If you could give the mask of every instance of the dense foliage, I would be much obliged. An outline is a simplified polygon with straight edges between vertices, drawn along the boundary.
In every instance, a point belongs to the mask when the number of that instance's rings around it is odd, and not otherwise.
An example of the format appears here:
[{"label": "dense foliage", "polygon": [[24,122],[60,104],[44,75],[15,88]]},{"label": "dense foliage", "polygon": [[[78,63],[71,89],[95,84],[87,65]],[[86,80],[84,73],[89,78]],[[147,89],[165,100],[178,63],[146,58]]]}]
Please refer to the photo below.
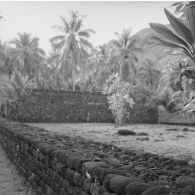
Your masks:
[{"label": "dense foliage", "polygon": [[129,91],[131,91],[132,87],[132,85],[128,82],[126,82],[123,80],[121,78],[118,74],[112,74],[107,81],[105,89],[105,93],[108,94],[108,102],[110,106],[110,108],[115,118],[115,122],[120,125],[123,123],[123,119],[124,119],[127,113],[127,106],[133,107],[134,102],[132,98],[129,95]]},{"label": "dense foliage", "polygon": [[[136,35],[131,35],[131,30],[126,29],[119,33],[115,33],[116,38],[103,45],[99,46],[95,48],[90,42],[90,38],[95,31],[84,26],[84,17],[77,12],[70,12],[70,18],[60,17],[62,25],[54,26],[60,34],[50,39],[52,48],[48,55],[39,47],[39,39],[28,33],[18,33],[18,37],[6,43],[0,42],[0,79],[1,104],[5,105],[10,101],[15,100],[29,88],[75,90],[88,91],[95,92],[100,91],[108,94],[108,99],[111,109],[115,116],[117,123],[122,123],[123,119],[127,116],[127,107],[131,107],[139,104],[140,106],[153,108],[159,105],[163,105],[168,112],[172,112],[181,111],[187,113],[192,113],[195,109],[194,91],[195,87],[195,46],[195,23],[194,18],[195,10],[193,2],[178,2],[171,5],[175,8],[175,15],[179,14],[180,18],[176,17],[165,8],[165,13],[170,23],[172,30],[161,24],[150,24],[151,28],[158,33],[152,39],[153,47],[157,45],[162,45],[169,49],[169,53],[173,54],[181,55],[183,59],[170,64],[165,64],[164,69],[160,69],[152,59],[144,57],[143,48],[140,46],[139,39]],[[23,87],[15,87],[18,85]]]},{"label": "dense foliage", "polygon": [[165,8],[165,13],[171,25],[171,29],[167,28],[167,26],[161,24],[157,24],[151,23],[150,25],[152,29],[158,33],[155,37],[153,37],[154,42],[155,42],[153,46],[162,45],[175,50],[179,53],[186,55],[186,60],[183,64],[181,63],[174,68],[176,69],[172,69],[170,74],[165,76],[169,79],[167,86],[171,88],[171,96],[172,96],[170,104],[172,105],[171,109],[182,111],[190,114],[195,111],[195,99],[194,101],[195,93],[195,40],[195,2],[178,2],[173,4],[173,6],[176,6],[175,14],[181,14],[182,19],[176,17],[172,14]]}]

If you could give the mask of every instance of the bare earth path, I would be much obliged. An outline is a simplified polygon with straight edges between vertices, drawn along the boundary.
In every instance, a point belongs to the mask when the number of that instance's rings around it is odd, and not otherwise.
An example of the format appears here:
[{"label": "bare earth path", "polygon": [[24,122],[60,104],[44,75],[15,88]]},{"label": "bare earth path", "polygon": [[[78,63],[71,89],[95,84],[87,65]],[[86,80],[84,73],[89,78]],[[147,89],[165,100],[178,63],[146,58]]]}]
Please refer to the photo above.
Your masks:
[{"label": "bare earth path", "polygon": [[[180,126],[162,125],[136,124],[132,124],[121,127],[117,127],[113,124],[105,123],[70,123],[58,124],[38,123],[34,123],[29,125],[31,125],[40,127],[48,130],[54,132],[71,136],[79,136],[97,141],[111,143],[120,147],[123,147],[135,150],[144,150],[151,153],[160,154],[171,157],[189,160],[195,159],[195,127],[190,127],[186,130]],[[116,133],[120,129],[127,129],[133,131],[137,133],[137,135],[131,136],[121,136]],[[138,135],[138,134],[143,132],[148,134],[143,136]]]},{"label": "bare earth path", "polygon": [[0,195],[36,195],[31,191],[30,187],[24,186],[24,179],[19,175],[18,175],[14,166],[10,161],[7,156],[3,150],[3,149],[0,143]]}]

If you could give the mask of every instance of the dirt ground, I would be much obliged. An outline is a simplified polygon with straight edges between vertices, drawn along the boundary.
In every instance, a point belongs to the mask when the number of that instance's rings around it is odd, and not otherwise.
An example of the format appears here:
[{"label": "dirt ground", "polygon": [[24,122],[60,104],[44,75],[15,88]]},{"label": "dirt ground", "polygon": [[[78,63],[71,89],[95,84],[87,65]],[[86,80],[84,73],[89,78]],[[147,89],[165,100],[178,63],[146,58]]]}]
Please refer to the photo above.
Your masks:
[{"label": "dirt ground", "polygon": [[[118,146],[128,148],[134,150],[144,150],[144,151],[176,158],[190,160],[195,158],[195,127],[188,127],[187,130],[180,126],[164,125],[138,125],[140,124],[122,126],[117,128],[115,124],[97,123],[75,123],[57,124],[35,123],[29,125],[37,126],[48,130],[54,132],[65,134],[69,136],[81,136],[85,138],[90,139],[97,141],[111,143]],[[120,129],[128,129],[133,131],[137,133],[146,133],[149,135],[144,135],[124,136],[118,135],[117,132]]]},{"label": "dirt ground", "polygon": [[31,191],[30,187],[24,184],[24,178],[18,174],[13,164],[12,164],[3,150],[1,144],[0,146],[0,195],[34,195],[36,194]]}]

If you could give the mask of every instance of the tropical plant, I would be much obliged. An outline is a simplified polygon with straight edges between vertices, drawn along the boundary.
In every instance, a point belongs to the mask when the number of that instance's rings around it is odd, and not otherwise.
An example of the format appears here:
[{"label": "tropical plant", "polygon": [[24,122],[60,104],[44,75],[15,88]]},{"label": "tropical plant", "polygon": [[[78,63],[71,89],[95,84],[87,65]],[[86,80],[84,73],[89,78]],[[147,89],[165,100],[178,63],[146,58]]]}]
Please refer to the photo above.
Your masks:
[{"label": "tropical plant", "polygon": [[179,1],[181,2],[176,2],[171,5],[173,7],[175,7],[175,11],[173,12],[177,15],[180,15],[181,18],[184,18],[185,16],[186,7],[190,4],[190,1]]},{"label": "tropical plant", "polygon": [[63,83],[63,78],[61,78],[61,75],[58,69],[57,68],[59,64],[59,51],[58,51],[53,48],[52,49],[52,50],[47,58],[47,63],[42,65],[41,74],[40,78],[38,82],[38,86],[39,88],[54,89],[60,90],[61,89],[67,89],[67,87],[65,87],[65,83]]},{"label": "tropical plant", "polygon": [[162,72],[154,67],[154,63],[149,59],[145,59],[144,62],[144,64],[140,67],[139,71],[139,75],[141,79],[148,87],[152,88],[156,88],[158,87],[161,74],[161,73]]},{"label": "tropical plant", "polygon": [[[123,31],[121,34],[117,33],[115,33],[118,38],[118,39],[112,41],[113,44],[115,48],[115,52],[114,54],[116,58],[117,63],[118,61],[120,75],[123,80],[126,81],[133,81],[135,78],[136,73],[137,75],[137,69],[135,64],[138,62],[138,55],[142,50],[137,45],[137,38],[131,36],[131,31],[129,30],[123,30]],[[130,75],[131,73],[131,77]]]},{"label": "tropical plant", "polygon": [[167,66],[162,72],[162,76],[160,80],[159,89],[160,90],[164,90],[162,89],[166,88],[170,87],[174,92],[178,91],[183,90],[182,83],[183,72],[186,68],[188,65],[188,60],[186,59],[182,59],[184,60],[179,60],[169,64]]},{"label": "tropical plant", "polygon": [[144,84],[142,83],[144,82],[138,81],[135,86],[134,84],[129,92],[129,94],[136,104],[143,104],[141,105],[147,104],[151,101],[154,96],[156,96],[158,91],[155,88],[155,90],[151,88]]},{"label": "tropical plant", "polygon": [[91,83],[91,88],[96,91],[103,91],[106,81],[113,72],[117,73],[117,68],[114,54],[113,49],[113,45],[110,43],[100,46],[94,50],[93,55],[89,55],[91,56],[88,58],[89,65],[88,63],[88,69],[90,73],[89,75],[89,79]]},{"label": "tropical plant", "polygon": [[9,81],[11,78],[12,73],[14,69],[14,68],[12,63],[10,63],[9,50],[10,49],[7,44],[3,43],[2,42],[1,40],[0,43],[0,73],[3,74],[8,75]]},{"label": "tropical plant", "polygon": [[61,16],[60,18],[62,23],[62,25],[58,26],[54,26],[54,28],[57,28],[62,34],[51,39],[52,44],[56,49],[60,51],[60,62],[58,67],[59,71],[63,73],[64,77],[68,77],[66,73],[70,74],[68,76],[72,78],[72,82],[73,90],[75,90],[76,80],[76,75],[78,71],[78,67],[83,61],[86,55],[86,52],[91,52],[89,51],[93,48],[91,43],[89,42],[90,34],[95,32],[91,29],[83,29],[83,17],[79,16],[78,12],[71,12],[70,15],[70,20],[68,20]]},{"label": "tropical plant", "polygon": [[29,92],[33,85],[33,84],[32,80],[29,80],[27,76],[23,77],[21,73],[16,71],[12,74],[11,80],[0,79],[0,105],[1,115],[2,115],[6,116],[8,112],[8,105],[12,102],[16,101],[18,99],[23,95],[25,95]]},{"label": "tropical plant", "polygon": [[[159,44],[175,50],[177,50],[186,55],[190,60],[191,61],[186,68],[182,70],[181,75],[181,77],[184,76],[188,79],[192,80],[192,84],[194,83],[195,75],[195,16],[195,2],[192,1],[185,4],[182,9],[182,6],[176,9],[181,9],[185,16],[182,21],[181,19],[176,17],[172,14],[166,9],[165,8],[165,13],[170,23],[173,30],[171,30],[164,25],[151,23],[150,25],[153,30],[157,32],[160,36],[156,36],[152,39],[156,41],[155,42],[154,46]],[[189,104],[188,109],[183,109],[186,110],[190,110],[190,112],[194,109],[193,104]],[[184,89],[184,94],[188,94],[190,92],[186,93]],[[185,106],[188,101],[185,101],[184,106]],[[185,97],[188,99],[188,95]],[[192,109],[189,108],[192,106]]]},{"label": "tropical plant", "polygon": [[127,105],[131,107],[132,107],[134,103],[133,99],[129,96],[129,92],[133,86],[128,82],[123,81],[118,73],[114,73],[116,74],[112,74],[107,81],[107,85],[105,86],[104,93],[108,94],[108,98],[109,110],[110,108],[115,118],[115,120],[116,124],[120,125],[124,122],[123,119],[124,119],[127,112],[126,107],[127,109]]},{"label": "tropical plant", "polygon": [[152,46],[161,45],[162,45],[172,49],[180,51],[183,53],[195,63],[195,19],[194,15],[195,11],[194,2],[191,2],[186,8],[186,13],[187,17],[184,20],[184,22],[180,19],[176,17],[172,14],[166,9],[165,8],[165,13],[168,19],[173,30],[171,30],[167,27],[165,25],[153,23],[150,23],[150,27],[156,32],[159,34],[155,36],[154,35],[153,39],[156,43]]},{"label": "tropical plant", "polygon": [[23,77],[27,75],[29,79],[32,79],[35,75],[36,77],[38,73],[44,60],[44,55],[45,55],[44,51],[40,48],[39,47],[39,39],[36,37],[32,37],[31,34],[25,33],[18,33],[18,38],[16,38],[12,41],[10,42],[10,46],[12,46],[12,48],[10,50],[10,57],[11,63],[12,63],[16,65],[18,70],[22,73]]}]

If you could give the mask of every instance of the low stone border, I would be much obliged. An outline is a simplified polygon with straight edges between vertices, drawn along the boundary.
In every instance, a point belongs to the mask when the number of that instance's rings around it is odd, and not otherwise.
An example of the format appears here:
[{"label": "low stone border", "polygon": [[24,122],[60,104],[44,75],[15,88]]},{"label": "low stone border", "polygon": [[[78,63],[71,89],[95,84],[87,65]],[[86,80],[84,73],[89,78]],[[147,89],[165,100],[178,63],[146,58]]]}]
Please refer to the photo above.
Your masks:
[{"label": "low stone border", "polygon": [[181,126],[188,126],[195,127],[195,123],[181,123],[177,122],[179,123],[171,122],[162,122],[158,124],[170,125]]},{"label": "low stone border", "polygon": [[16,122],[0,119],[0,140],[3,147],[12,161],[20,171],[32,185],[36,189],[37,194],[58,195],[147,195],[169,195],[170,191],[174,194],[189,194],[195,191],[195,179],[189,166],[187,161],[183,160],[178,160],[167,158],[149,153],[130,151],[126,151],[115,146],[96,142],[83,139],[79,137],[73,138],[63,135],[56,134],[43,129]]}]

